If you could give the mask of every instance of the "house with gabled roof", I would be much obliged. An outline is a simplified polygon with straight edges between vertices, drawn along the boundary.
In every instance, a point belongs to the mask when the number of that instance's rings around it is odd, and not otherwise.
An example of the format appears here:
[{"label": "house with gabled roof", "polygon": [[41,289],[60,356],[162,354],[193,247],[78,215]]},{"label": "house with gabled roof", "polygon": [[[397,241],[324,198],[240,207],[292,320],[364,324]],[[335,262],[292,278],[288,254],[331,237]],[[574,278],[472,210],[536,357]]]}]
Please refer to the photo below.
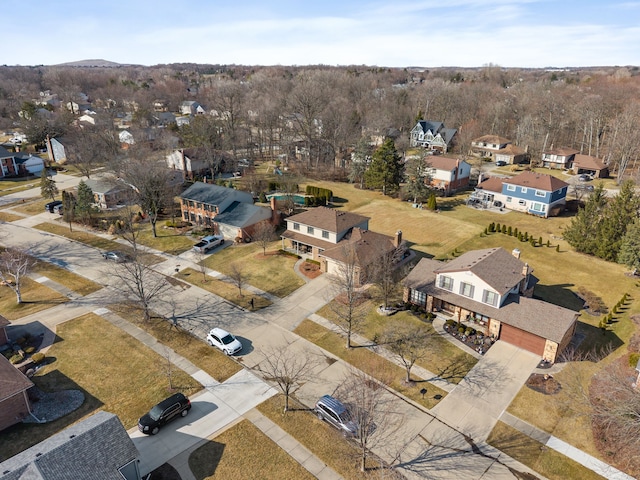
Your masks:
[{"label": "house with gabled roof", "polygon": [[35,384],[13,365],[2,355],[0,355],[0,431],[9,427],[22,421],[31,414],[32,410],[31,402],[27,391]]},{"label": "house with gabled roof", "polygon": [[554,148],[552,148],[542,153],[542,163],[544,167],[554,169],[566,169],[571,168],[574,160],[579,151],[575,149],[566,147]]},{"label": "house with gabled roof", "polygon": [[608,168],[602,161],[596,157],[580,154],[576,154],[572,165],[572,169],[575,174],[586,174],[590,175],[594,178],[605,178],[609,176]]},{"label": "house with gabled roof", "polygon": [[502,149],[506,148],[508,145],[512,144],[512,141],[503,137],[496,135],[485,135],[472,140],[470,153],[475,156],[480,157],[494,159],[495,154]]},{"label": "house with gabled roof", "polygon": [[470,203],[475,205],[477,200],[484,206],[498,205],[511,210],[524,212],[543,217],[555,216],[565,207],[568,188],[567,183],[551,175],[530,171],[526,171],[510,178],[489,177],[478,184],[469,200]]},{"label": "house with gabled roof", "polygon": [[431,186],[440,190],[446,195],[468,188],[469,184],[471,169],[471,165],[463,160],[455,158],[438,155],[427,156],[426,160],[429,170],[429,174],[431,178]]},{"label": "house with gabled roof", "polygon": [[8,336],[6,332],[6,327],[10,324],[9,320],[4,317],[5,316],[0,315],[0,346],[2,346],[8,343]]},{"label": "house with gabled roof", "polygon": [[250,241],[255,230],[260,222],[270,222],[277,226],[279,222],[278,211],[273,206],[267,207],[254,205],[253,196],[247,192],[202,182],[196,182],[180,195],[181,208],[183,220],[193,224],[206,227],[228,239],[244,241]]},{"label": "house with gabled roof", "polygon": [[44,161],[40,157],[26,153],[13,153],[0,146],[0,178],[11,176],[32,175],[40,175],[40,174],[44,167]]},{"label": "house with gabled roof", "polygon": [[108,412],[100,411],[5,461],[0,464],[0,480],[57,480],[80,479],[103,480],[141,480],[138,463],[139,452],[117,416]]},{"label": "house with gabled roof", "polygon": [[515,249],[511,254],[502,248],[491,248],[467,252],[448,262],[444,262],[424,258],[419,262],[404,280],[404,301],[423,308],[428,312],[437,313],[472,326],[485,335],[517,346],[532,352],[551,362],[555,362],[570,342],[575,332],[579,313],[569,309],[533,298],[536,280],[529,265],[520,259],[520,251]]},{"label": "house with gabled roof", "polygon": [[529,155],[526,149],[520,147],[510,143],[503,148],[495,152],[494,157],[495,162],[503,162],[506,164],[516,164],[525,163],[529,161]]},{"label": "house with gabled roof", "polygon": [[446,153],[453,146],[454,138],[457,133],[457,129],[449,128],[445,128],[444,123],[436,121],[420,120],[413,128],[410,133],[410,146],[415,147],[420,146],[441,153]]},{"label": "house with gabled roof", "polygon": [[[339,276],[343,264],[353,262],[357,285],[366,282],[372,266],[381,256],[391,254],[402,247],[402,234],[399,230],[394,237],[367,230],[369,218],[355,213],[324,207],[315,207],[287,218],[287,228],[281,236],[284,249],[320,262],[321,271]],[[408,252],[397,259],[398,263],[405,263],[411,259],[413,252]]]}]

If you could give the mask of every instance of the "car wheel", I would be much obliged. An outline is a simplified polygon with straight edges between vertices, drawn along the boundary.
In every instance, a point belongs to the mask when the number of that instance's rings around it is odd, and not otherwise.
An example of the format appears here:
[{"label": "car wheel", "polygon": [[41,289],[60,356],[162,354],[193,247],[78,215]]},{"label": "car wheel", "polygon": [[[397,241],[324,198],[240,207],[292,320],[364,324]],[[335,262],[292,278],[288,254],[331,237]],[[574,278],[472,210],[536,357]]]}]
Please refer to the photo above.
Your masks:
[{"label": "car wheel", "polygon": [[154,427],[151,431],[151,435],[156,435],[159,431],[159,427],[155,426],[157,427]]},{"label": "car wheel", "polygon": [[228,356],[229,356],[233,353],[229,350],[224,350],[224,353]]},{"label": "car wheel", "polygon": [[181,416],[184,417],[188,415],[189,411],[190,410],[186,409],[181,412]]},{"label": "car wheel", "polygon": [[211,340],[207,340],[207,342],[209,345],[213,347],[214,345],[212,341]]},{"label": "car wheel", "polygon": [[324,420],[324,419],[323,415],[319,412],[316,412],[317,418],[322,421]]}]

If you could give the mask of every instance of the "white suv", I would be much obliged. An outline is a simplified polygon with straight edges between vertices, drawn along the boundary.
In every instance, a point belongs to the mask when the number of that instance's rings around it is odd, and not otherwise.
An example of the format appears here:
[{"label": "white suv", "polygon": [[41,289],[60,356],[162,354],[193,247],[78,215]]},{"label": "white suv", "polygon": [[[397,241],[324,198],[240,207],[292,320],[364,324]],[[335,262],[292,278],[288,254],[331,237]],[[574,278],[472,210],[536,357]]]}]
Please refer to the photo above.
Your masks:
[{"label": "white suv", "polygon": [[219,349],[228,355],[232,355],[242,350],[242,345],[240,341],[235,338],[232,334],[221,328],[214,328],[207,334],[207,343]]}]

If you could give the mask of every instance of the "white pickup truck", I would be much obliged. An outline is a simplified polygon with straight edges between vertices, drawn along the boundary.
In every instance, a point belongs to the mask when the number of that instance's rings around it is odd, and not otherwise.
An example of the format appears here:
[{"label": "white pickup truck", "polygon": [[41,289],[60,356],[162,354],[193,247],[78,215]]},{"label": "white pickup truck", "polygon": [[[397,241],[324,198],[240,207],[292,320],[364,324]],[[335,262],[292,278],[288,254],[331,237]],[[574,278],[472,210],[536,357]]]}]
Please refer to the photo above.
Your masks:
[{"label": "white pickup truck", "polygon": [[224,243],[224,239],[222,235],[212,235],[204,237],[201,241],[194,245],[193,250],[200,253],[207,253],[211,249],[215,247]]}]

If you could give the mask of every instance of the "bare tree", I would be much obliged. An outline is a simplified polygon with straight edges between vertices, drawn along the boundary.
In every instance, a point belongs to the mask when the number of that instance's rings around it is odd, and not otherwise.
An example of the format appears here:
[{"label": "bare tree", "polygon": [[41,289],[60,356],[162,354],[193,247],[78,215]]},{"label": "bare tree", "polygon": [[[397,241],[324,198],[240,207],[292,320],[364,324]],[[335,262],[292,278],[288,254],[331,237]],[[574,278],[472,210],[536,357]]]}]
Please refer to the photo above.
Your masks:
[{"label": "bare tree", "polygon": [[306,351],[295,351],[292,347],[292,343],[288,342],[285,346],[277,348],[272,348],[264,352],[264,358],[255,368],[262,373],[266,380],[274,382],[278,387],[284,396],[284,412],[289,411],[289,398],[302,386],[313,378],[313,371],[318,363],[316,358]]},{"label": "bare tree", "polygon": [[152,305],[154,302],[163,300],[165,296],[169,294],[171,286],[167,281],[165,276],[154,271],[152,267],[140,261],[139,256],[136,254],[132,260],[121,263],[113,264],[109,274],[115,281],[110,285],[135,303],[142,310],[144,317],[144,321],[147,322],[151,319]]},{"label": "bare tree", "polygon": [[428,352],[429,341],[434,334],[423,326],[415,323],[395,322],[388,325],[383,336],[383,342],[386,348],[389,350],[398,358],[405,368],[406,372],[405,383],[411,383],[411,370],[415,363],[426,356]]},{"label": "bare tree", "polygon": [[119,143],[114,133],[107,129],[98,130],[95,126],[94,128],[88,126],[81,128],[77,128],[68,135],[69,143],[67,152],[67,156],[70,164],[75,166],[83,175],[89,178],[96,168],[100,167],[113,160],[119,153]]},{"label": "bare tree", "polygon": [[274,239],[275,235],[275,226],[268,221],[262,221],[256,228],[252,236],[254,240],[263,250],[263,255],[266,255],[266,249],[269,245]]},{"label": "bare tree", "polygon": [[195,262],[199,272],[202,273],[203,279],[203,283],[207,283],[207,275],[206,277],[207,269],[206,265],[204,261],[207,256],[207,254],[201,249],[193,251]]},{"label": "bare tree", "polygon": [[334,294],[335,299],[328,304],[332,312],[336,316],[334,322],[346,336],[346,348],[351,348],[351,338],[354,332],[356,332],[364,320],[366,315],[364,304],[364,292],[359,286],[358,282],[360,273],[360,269],[356,250],[353,244],[348,243],[343,247],[342,256],[342,260],[339,264],[337,274],[335,278],[333,295]]},{"label": "bare tree", "polygon": [[403,269],[398,268],[398,264],[404,257],[406,250],[406,244],[403,242],[392,250],[384,251],[380,251],[380,255],[377,258],[372,267],[370,275],[370,280],[377,288],[378,293],[383,303],[383,308],[387,309],[390,301],[394,294],[397,293],[400,287],[400,280],[403,275]]},{"label": "bare tree", "polygon": [[387,391],[384,385],[373,379],[363,372],[352,368],[334,394],[338,398],[346,404],[356,428],[356,434],[353,440],[358,445],[360,470],[365,473],[367,466],[367,459],[375,448],[386,448],[389,444],[393,443],[391,439],[402,425],[402,417],[394,406],[395,397]]},{"label": "bare tree", "polygon": [[164,360],[163,365],[163,372],[166,376],[168,380],[169,384],[169,389],[172,390],[175,388],[173,382],[174,365],[172,361],[172,350],[166,346],[164,346],[162,355]]},{"label": "bare tree", "polygon": [[16,248],[8,247],[0,255],[0,280],[16,294],[16,303],[21,305],[22,301],[21,287],[23,278],[30,272],[37,262],[27,251]]},{"label": "bare tree", "polygon": [[242,289],[247,282],[247,276],[243,268],[237,261],[229,265],[229,272],[227,276],[231,279],[232,283],[239,289],[239,296],[243,297]]}]

